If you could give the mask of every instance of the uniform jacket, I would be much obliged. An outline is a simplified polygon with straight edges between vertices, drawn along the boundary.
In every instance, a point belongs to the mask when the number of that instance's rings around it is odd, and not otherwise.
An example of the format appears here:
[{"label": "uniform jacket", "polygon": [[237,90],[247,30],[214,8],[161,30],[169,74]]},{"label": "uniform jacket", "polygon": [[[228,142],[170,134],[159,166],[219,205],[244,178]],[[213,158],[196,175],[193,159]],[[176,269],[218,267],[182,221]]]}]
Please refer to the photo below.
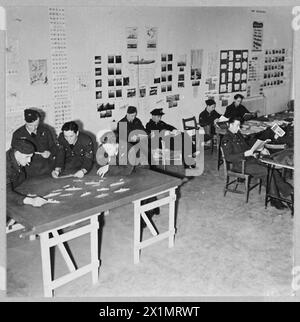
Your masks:
[{"label": "uniform jacket", "polygon": [[[132,122],[130,122],[128,121],[126,116],[120,120],[117,125],[117,137],[119,140],[119,135],[120,135],[119,131],[120,123],[126,123],[127,125],[127,142],[129,137],[130,132],[134,131],[135,130],[140,130],[145,131],[145,129],[142,123],[139,118],[136,117]],[[121,140],[125,140],[125,138],[120,138]]]},{"label": "uniform jacket", "polygon": [[243,118],[243,117],[245,113],[249,113],[248,109],[244,106],[243,105],[239,105],[237,108],[234,103],[234,101],[232,104],[226,107],[226,110],[224,114],[225,117],[228,118],[236,117]]},{"label": "uniform jacket", "polygon": [[72,148],[64,137],[63,133],[60,133],[58,140],[59,146],[55,166],[70,171],[77,171],[84,168],[89,172],[93,165],[94,155],[94,151],[92,139],[87,134],[79,132],[77,140],[74,146]]},{"label": "uniform jacket", "polygon": [[160,121],[156,123],[151,119],[150,119],[148,123],[146,125],[146,130],[148,134],[152,133],[150,132],[156,130],[160,131],[164,130],[171,131],[175,130],[176,128],[171,125],[168,124],[163,121],[160,120]]},{"label": "uniform jacket", "polygon": [[13,133],[11,145],[13,146],[15,140],[20,139],[25,139],[33,143],[35,147],[37,152],[43,152],[47,150],[51,153],[50,157],[47,159],[43,158],[40,154],[34,154],[29,165],[27,170],[27,174],[31,176],[35,176],[45,174],[51,172],[53,163],[53,159],[55,156],[57,151],[55,142],[52,135],[51,131],[45,126],[41,124],[38,126],[36,136],[33,138],[27,130],[25,124],[19,128]]},{"label": "uniform jacket", "polygon": [[241,160],[246,159],[244,155],[244,152],[250,149],[250,148],[246,142],[240,131],[239,131],[235,134],[228,130],[226,134],[224,136],[221,143],[223,149],[224,155],[226,160],[235,164],[239,163]]},{"label": "uniform jacket", "polygon": [[221,115],[217,112],[214,109],[210,114],[206,109],[200,113],[199,118],[199,125],[203,127],[209,125],[213,124],[215,119],[218,119]]},{"label": "uniform jacket", "polygon": [[14,150],[11,149],[6,152],[6,180],[7,198],[7,202],[8,208],[10,203],[24,204],[23,203],[23,199],[27,196],[16,191],[16,189],[20,184],[26,180],[26,172],[24,167],[19,166],[15,158],[14,154]]}]

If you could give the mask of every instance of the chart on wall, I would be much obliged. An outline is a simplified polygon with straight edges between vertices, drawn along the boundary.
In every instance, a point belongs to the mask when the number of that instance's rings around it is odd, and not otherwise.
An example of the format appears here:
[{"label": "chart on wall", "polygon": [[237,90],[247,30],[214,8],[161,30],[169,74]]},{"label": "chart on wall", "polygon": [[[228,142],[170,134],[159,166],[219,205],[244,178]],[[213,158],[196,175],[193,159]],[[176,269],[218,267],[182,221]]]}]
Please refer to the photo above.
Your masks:
[{"label": "chart on wall", "polygon": [[283,48],[279,49],[275,49],[269,49],[265,50],[264,72],[263,83],[263,87],[273,87],[281,85],[283,85],[285,80],[285,70],[288,53],[287,54],[287,49]]},{"label": "chart on wall", "polygon": [[220,62],[219,89],[219,93],[227,93],[245,91],[247,86],[247,81],[248,59],[248,50],[221,50],[220,53]]}]

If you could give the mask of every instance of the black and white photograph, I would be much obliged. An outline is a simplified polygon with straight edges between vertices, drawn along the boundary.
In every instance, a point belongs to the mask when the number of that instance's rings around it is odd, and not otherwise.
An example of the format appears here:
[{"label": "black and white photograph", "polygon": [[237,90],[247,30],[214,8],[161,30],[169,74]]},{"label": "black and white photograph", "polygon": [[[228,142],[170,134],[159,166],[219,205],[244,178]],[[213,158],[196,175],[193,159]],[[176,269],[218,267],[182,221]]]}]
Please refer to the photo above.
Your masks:
[{"label": "black and white photograph", "polygon": [[[292,0],[274,1],[212,2],[175,0],[169,1],[122,0],[108,1],[48,1],[46,6],[41,0],[4,0],[0,7],[0,94],[3,108],[0,120],[2,146],[1,167],[3,174],[0,198],[1,228],[0,237],[0,290],[9,301],[96,302],[99,322],[106,315],[130,320],[139,314],[115,316],[100,309],[114,303],[126,311],[127,302],[145,302],[163,316],[176,316],[177,309],[195,301],[195,307],[201,307],[197,318],[201,321],[204,301],[296,301],[300,293],[300,242],[298,171],[294,171],[299,153],[299,113],[294,110],[299,105],[300,37],[300,8]],[[165,311],[163,302],[170,302],[172,310]],[[153,140],[155,132],[159,134],[159,140]],[[37,313],[30,311],[29,318]]]}]

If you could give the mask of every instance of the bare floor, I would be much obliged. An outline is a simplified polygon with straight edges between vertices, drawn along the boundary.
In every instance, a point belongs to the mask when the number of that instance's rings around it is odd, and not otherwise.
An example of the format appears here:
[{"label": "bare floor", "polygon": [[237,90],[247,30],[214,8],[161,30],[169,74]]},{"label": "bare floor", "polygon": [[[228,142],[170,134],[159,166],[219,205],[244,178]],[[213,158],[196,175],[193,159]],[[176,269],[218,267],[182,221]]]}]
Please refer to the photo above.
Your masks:
[{"label": "bare floor", "polygon": [[[55,297],[117,297],[226,296],[292,296],[291,282],[293,261],[293,220],[289,210],[277,210],[271,207],[264,209],[264,187],[260,196],[255,188],[250,194],[249,203],[245,204],[243,195],[229,193],[223,198],[223,169],[217,172],[215,156],[206,151],[204,173],[184,184],[180,189],[178,199],[175,247],[169,249],[167,239],[142,250],[141,263],[133,265],[133,209],[131,205],[112,211],[104,219],[102,234],[100,275],[98,284],[93,285],[89,274],[58,288],[55,293]],[[38,240],[32,241],[19,239],[16,232],[8,235],[8,265],[8,296],[20,297],[42,297],[43,293],[40,248]],[[82,237],[71,241],[70,246],[79,267],[89,262],[89,237]],[[159,232],[167,228],[167,208],[162,208],[160,215],[153,218]],[[58,250],[55,256],[55,276],[59,276],[67,272],[66,267]],[[145,229],[144,238],[150,237],[150,232]]]}]

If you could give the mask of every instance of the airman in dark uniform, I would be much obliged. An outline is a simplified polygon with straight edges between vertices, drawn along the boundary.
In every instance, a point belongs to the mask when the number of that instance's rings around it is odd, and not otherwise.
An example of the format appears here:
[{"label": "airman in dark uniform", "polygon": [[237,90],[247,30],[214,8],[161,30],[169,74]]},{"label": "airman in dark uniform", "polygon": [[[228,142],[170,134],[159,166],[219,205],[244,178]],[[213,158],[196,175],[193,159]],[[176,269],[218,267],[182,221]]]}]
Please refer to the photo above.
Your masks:
[{"label": "airman in dark uniform", "polygon": [[35,151],[35,147],[30,141],[23,139],[18,139],[14,140],[12,148],[6,152],[6,179],[7,201],[7,212],[8,218],[10,211],[10,205],[16,203],[20,205],[27,204],[37,207],[42,206],[46,201],[46,200],[37,196],[30,196],[26,194],[20,193],[16,188],[22,184],[27,178],[27,172],[25,167],[28,166]]},{"label": "airman in dark uniform", "polygon": [[[236,94],[234,97],[234,102],[228,106],[226,108],[224,115],[227,118],[234,118],[239,117],[237,118],[243,119],[245,114],[248,113],[250,113],[248,109],[244,106],[241,104],[244,98],[244,96],[240,94]],[[257,115],[255,113],[251,113],[253,114],[253,118],[254,117]]]},{"label": "airman in dark uniform", "polygon": [[[224,136],[221,143],[225,158],[225,159],[233,164],[233,170],[237,171],[241,171],[242,167],[242,160],[245,160],[245,173],[252,175],[254,177],[261,178],[264,185],[266,185],[267,181],[267,167],[257,159],[254,157],[253,152],[248,145],[245,140],[240,131],[240,120],[237,118],[233,118],[229,120],[229,128],[227,132]],[[270,188],[270,193],[274,195],[280,194],[285,197],[287,197],[292,193],[292,189],[290,185],[285,182],[277,171],[274,171],[274,180],[272,180]],[[275,200],[271,200],[271,204],[277,208],[281,209],[285,206],[278,200]]]},{"label": "airman in dark uniform", "polygon": [[149,135],[152,131],[158,130],[157,131],[167,130],[165,131],[172,131],[177,129],[173,126],[169,124],[168,124],[161,120],[163,114],[164,115],[165,114],[162,110],[161,108],[156,108],[150,112],[152,116],[152,117],[146,125],[146,130]]},{"label": "airman in dark uniform", "polygon": [[47,174],[50,174],[53,169],[54,164],[54,160],[56,152],[56,145],[51,132],[46,126],[40,123],[41,117],[40,113],[33,109],[25,109],[24,113],[25,119],[26,124],[19,128],[13,133],[11,145],[13,146],[16,140],[21,139],[25,139],[29,141],[34,145],[36,149],[30,164],[27,169],[27,176],[35,176]]},{"label": "airman in dark uniform", "polygon": [[66,173],[72,173],[76,177],[80,178],[90,171],[93,165],[94,155],[94,149],[92,139],[86,134],[78,131],[78,126],[75,122],[71,121],[66,123],[62,127],[62,131],[58,138],[58,142],[59,146],[55,164],[55,168],[52,172],[52,176],[56,179],[63,170]]},{"label": "airman in dark uniform", "polygon": [[122,124],[126,124],[127,128],[127,134],[126,132],[127,138],[127,142],[129,142],[132,144],[139,142],[139,138],[136,134],[131,134],[131,132],[138,130],[144,131],[145,133],[145,129],[140,119],[136,117],[137,113],[137,109],[133,106],[129,106],[127,110],[127,112],[126,116],[119,121],[117,125],[116,136],[117,134],[117,141],[121,140],[125,140],[125,138],[120,136],[122,136],[126,134],[124,133],[120,133],[120,125]]}]

